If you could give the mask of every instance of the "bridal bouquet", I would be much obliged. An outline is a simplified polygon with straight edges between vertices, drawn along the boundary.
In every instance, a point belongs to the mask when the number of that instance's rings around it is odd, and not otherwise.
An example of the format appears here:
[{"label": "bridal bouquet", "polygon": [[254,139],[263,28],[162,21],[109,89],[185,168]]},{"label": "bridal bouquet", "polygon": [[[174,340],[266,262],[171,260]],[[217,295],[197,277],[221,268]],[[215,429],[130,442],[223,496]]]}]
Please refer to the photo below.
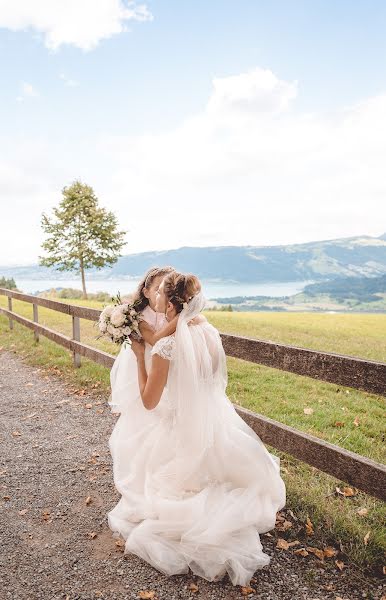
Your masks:
[{"label": "bridal bouquet", "polygon": [[97,338],[104,336],[108,337],[112,341],[117,344],[122,344],[130,341],[130,338],[138,340],[142,338],[139,329],[140,314],[136,309],[136,303],[128,301],[122,301],[119,291],[117,296],[112,298],[114,304],[106,306],[101,313],[98,322],[98,326],[101,333]]}]

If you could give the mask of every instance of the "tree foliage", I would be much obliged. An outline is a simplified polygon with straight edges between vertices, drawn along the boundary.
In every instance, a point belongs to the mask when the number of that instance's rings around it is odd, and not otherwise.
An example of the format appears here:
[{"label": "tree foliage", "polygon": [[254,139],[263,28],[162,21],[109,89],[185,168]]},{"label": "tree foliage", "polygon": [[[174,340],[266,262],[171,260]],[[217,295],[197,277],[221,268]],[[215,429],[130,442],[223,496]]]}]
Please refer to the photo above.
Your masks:
[{"label": "tree foliage", "polygon": [[17,288],[14,278],[7,278],[3,276],[1,277],[0,278],[0,288],[3,288],[11,290],[17,290]]},{"label": "tree foliage", "polygon": [[69,186],[63,188],[61,200],[58,207],[53,209],[54,218],[50,218],[43,213],[41,222],[42,228],[47,237],[41,246],[48,255],[39,257],[40,264],[47,267],[53,267],[59,271],[72,271],[82,275],[83,297],[87,297],[85,286],[85,270],[92,268],[100,269],[116,262],[125,243],[124,238],[126,231],[118,231],[117,219],[113,213],[99,206],[97,197],[91,187],[76,180]]}]

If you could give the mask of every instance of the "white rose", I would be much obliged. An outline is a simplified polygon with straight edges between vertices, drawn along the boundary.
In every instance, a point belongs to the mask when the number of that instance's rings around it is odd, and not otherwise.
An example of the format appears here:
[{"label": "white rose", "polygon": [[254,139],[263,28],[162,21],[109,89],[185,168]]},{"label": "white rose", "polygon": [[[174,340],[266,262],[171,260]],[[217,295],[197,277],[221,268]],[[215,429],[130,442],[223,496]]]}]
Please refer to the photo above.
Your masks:
[{"label": "white rose", "polygon": [[106,306],[102,311],[100,318],[106,320],[107,317],[110,317],[115,307],[110,305],[108,306]]},{"label": "white rose", "polygon": [[109,324],[107,326],[107,332],[112,335],[114,334],[115,328],[113,325]]},{"label": "white rose", "polygon": [[124,326],[126,327],[122,328],[122,333],[125,335],[130,335],[132,333],[132,329],[128,326]]},{"label": "white rose", "polygon": [[113,332],[113,337],[117,339],[121,337],[122,333],[123,332],[119,329],[115,329],[114,334]]},{"label": "white rose", "polygon": [[110,317],[110,320],[112,324],[118,327],[124,324],[125,320],[125,315],[120,307],[115,307]]},{"label": "white rose", "polygon": [[105,322],[100,322],[99,324],[99,328],[102,333],[105,333],[107,330],[107,323]]}]

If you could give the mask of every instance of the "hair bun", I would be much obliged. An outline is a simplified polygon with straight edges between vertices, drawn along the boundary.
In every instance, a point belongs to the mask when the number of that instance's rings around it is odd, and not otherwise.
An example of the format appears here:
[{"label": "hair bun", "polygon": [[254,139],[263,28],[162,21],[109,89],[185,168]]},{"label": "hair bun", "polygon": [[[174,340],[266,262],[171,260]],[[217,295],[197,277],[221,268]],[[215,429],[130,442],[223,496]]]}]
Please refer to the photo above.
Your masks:
[{"label": "hair bun", "polygon": [[186,274],[174,272],[167,275],[164,279],[164,290],[166,295],[170,302],[172,302],[178,312],[181,312],[184,304],[192,299],[201,289],[201,285],[199,279],[193,274]]}]

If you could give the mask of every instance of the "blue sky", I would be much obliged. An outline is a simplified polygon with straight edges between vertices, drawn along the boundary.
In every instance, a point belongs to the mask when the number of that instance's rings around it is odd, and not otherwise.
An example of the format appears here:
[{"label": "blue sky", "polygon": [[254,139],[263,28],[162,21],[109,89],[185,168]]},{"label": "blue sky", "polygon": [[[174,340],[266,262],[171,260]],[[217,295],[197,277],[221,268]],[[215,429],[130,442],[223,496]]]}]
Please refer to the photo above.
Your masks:
[{"label": "blue sky", "polygon": [[[102,204],[117,213],[122,227],[129,230],[126,253],[191,245],[271,244],[292,243],[361,234],[380,235],[385,229],[385,185],[382,171],[386,117],[386,2],[377,1],[207,1],[156,1],[133,4],[117,0],[98,0],[104,12],[98,16],[95,0],[28,0],[0,0],[0,40],[2,91],[0,96],[1,124],[0,183],[2,210],[9,234],[0,241],[0,264],[35,261],[41,249],[40,214],[58,203],[62,187],[78,177],[93,186]],[[138,13],[134,18],[122,18],[124,7]],[[11,233],[16,224],[21,235],[17,241]],[[123,25],[129,30],[113,33]]]}]

